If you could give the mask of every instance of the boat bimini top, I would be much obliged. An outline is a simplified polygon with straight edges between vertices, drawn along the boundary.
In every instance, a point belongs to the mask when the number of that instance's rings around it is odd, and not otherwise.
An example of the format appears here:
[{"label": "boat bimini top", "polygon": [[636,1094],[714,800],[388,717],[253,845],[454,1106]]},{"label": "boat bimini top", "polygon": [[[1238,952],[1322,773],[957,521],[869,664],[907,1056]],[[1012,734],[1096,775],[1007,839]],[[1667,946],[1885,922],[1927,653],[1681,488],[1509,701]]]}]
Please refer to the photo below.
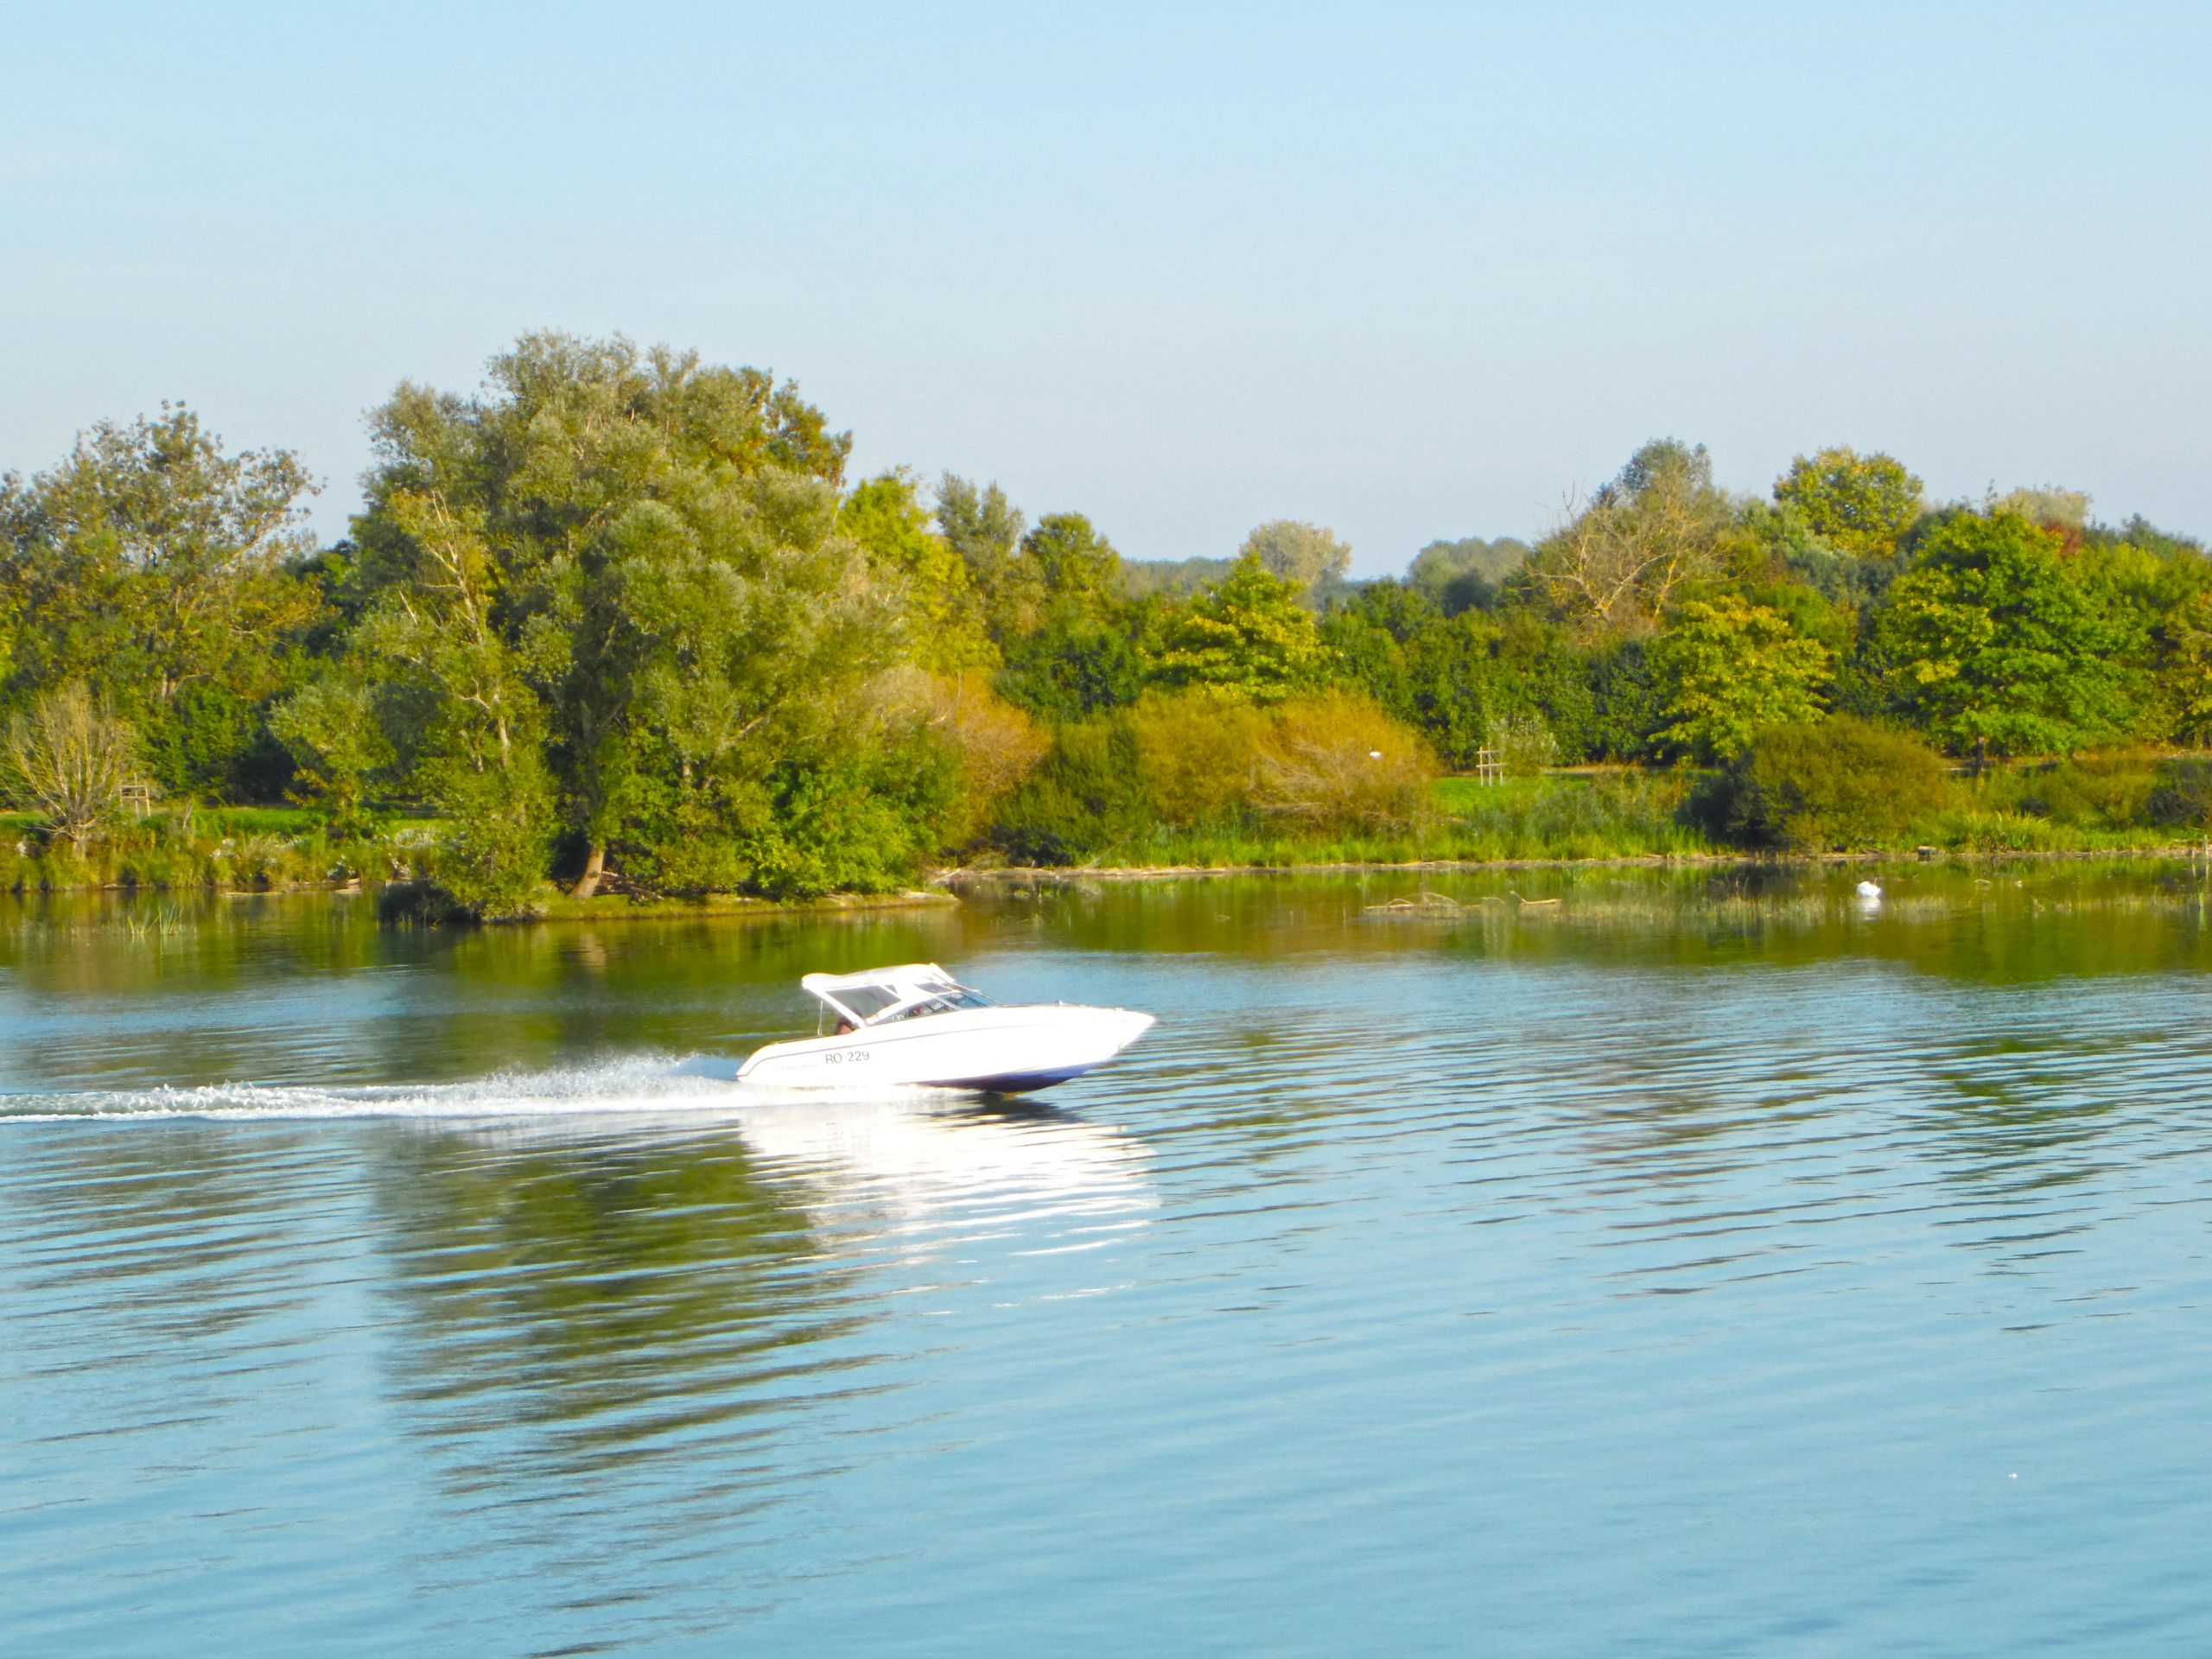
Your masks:
[{"label": "boat bimini top", "polygon": [[842,975],[808,974],[801,979],[801,987],[817,999],[825,1014],[832,1014],[855,1030],[887,1025],[906,1019],[967,1008],[995,1007],[990,999],[960,983],[936,963],[921,963],[887,967]]}]

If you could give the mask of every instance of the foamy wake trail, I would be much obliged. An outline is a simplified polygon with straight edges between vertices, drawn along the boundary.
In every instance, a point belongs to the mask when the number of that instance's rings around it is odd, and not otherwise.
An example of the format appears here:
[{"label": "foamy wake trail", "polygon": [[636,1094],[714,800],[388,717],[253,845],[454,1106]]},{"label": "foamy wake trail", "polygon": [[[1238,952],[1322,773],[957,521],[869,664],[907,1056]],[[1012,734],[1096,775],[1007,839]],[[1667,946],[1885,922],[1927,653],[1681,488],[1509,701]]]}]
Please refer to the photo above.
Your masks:
[{"label": "foamy wake trail", "polygon": [[471,1081],[377,1086],[327,1086],[240,1083],[140,1090],[0,1096],[0,1122],[88,1118],[340,1118],[355,1117],[493,1118],[736,1108],[753,1096],[732,1083],[733,1063],[716,1056],[630,1055],[585,1065],[533,1071],[509,1071]]}]

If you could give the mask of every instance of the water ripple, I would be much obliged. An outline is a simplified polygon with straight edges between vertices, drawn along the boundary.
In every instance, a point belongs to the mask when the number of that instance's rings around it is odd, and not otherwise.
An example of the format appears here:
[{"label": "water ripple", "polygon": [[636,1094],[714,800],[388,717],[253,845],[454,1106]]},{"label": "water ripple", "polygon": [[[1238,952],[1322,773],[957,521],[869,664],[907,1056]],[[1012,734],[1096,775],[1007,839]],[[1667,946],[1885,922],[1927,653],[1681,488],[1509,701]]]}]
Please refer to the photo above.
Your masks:
[{"label": "water ripple", "polygon": [[[0,1402],[8,1414],[0,1572],[14,1639],[28,1651],[1072,1651],[2200,1652],[2212,1636],[2192,1548],[2209,1519],[2199,1381],[2212,1351],[2204,931],[2169,886],[2055,874],[2044,904],[1912,871],[1878,918],[1831,893],[1566,882],[1546,920],[1493,904],[1447,924],[1377,925],[1372,881],[1078,893],[925,920],[425,941],[273,910],[162,947],[111,928],[0,934]],[[956,957],[1035,993],[1157,1007],[1163,1024],[1123,1060],[1040,1106],[929,1095],[775,1099],[732,1090],[727,1033],[787,1028],[795,971],[881,956]]]}]

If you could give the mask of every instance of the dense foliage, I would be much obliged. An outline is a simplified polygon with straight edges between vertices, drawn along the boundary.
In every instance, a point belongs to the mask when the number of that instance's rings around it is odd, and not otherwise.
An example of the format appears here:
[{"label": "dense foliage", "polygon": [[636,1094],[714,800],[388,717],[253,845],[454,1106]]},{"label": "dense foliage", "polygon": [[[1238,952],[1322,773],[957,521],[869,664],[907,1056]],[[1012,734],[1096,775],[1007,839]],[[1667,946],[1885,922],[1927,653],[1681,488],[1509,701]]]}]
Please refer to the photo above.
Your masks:
[{"label": "dense foliage", "polygon": [[[789,383],[677,353],[548,334],[521,338],[467,396],[404,385],[372,417],[377,457],[348,537],[321,546],[304,527],[310,479],[285,451],[228,452],[188,409],[94,429],[49,471],[0,479],[0,791],[30,816],[10,857],[106,870],[208,872],[235,855],[192,828],[194,810],[289,801],[314,825],[314,854],[260,865],[411,877],[443,907],[487,915],[529,911],[553,892],[806,893],[896,887],[944,858],[1159,860],[1193,847],[1434,838],[1560,851],[1614,831],[1650,849],[1703,833],[1745,847],[1883,846],[1950,811],[1961,837],[2013,836],[2024,816],[2117,835],[2126,824],[2202,832],[2212,772],[2158,754],[2212,743],[2212,565],[2197,543],[2145,524],[2098,524],[2079,493],[2045,487],[1936,507],[1897,459],[1837,447],[1798,458],[1760,500],[1724,491],[1702,447],[1655,440],[1540,540],[1437,539],[1395,580],[1351,581],[1351,548],[1323,526],[1275,518],[1216,558],[1130,562],[1079,512],[1026,515],[996,484],[897,470],[849,483],[849,440]],[[1711,779],[1465,798],[1434,787],[1446,768],[1523,778],[1582,763],[1719,769]],[[2121,745],[2150,757],[2101,785],[2095,762],[2043,763]],[[1997,783],[2005,761],[2032,758],[2039,783]]]},{"label": "dense foliage", "polygon": [[1909,735],[1842,715],[1770,727],[1748,745],[1719,778],[1711,797],[1721,835],[1741,844],[1804,852],[1865,849],[1888,845],[1944,801],[1946,775],[1939,758]]}]

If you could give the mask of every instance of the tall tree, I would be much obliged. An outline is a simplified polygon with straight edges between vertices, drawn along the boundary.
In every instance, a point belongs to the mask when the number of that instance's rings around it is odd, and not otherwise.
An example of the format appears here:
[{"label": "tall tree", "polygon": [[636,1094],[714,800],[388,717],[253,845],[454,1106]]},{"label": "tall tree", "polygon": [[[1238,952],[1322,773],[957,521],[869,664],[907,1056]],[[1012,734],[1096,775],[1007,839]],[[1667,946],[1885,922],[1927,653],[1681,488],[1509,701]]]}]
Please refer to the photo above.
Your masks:
[{"label": "tall tree", "polygon": [[1435,540],[1424,546],[1411,563],[1406,578],[1408,585],[1422,592],[1448,616],[1491,604],[1497,585],[1525,563],[1530,550],[1524,543],[1508,537],[1491,542],[1471,536],[1459,540]]},{"label": "tall tree", "polygon": [[2171,736],[2196,747],[2212,747],[2212,590],[2194,592],[2167,612],[2158,625],[2158,686],[2166,706],[2166,725]]},{"label": "tall tree", "polygon": [[1112,611],[1123,597],[1121,557],[1109,541],[1080,513],[1065,512],[1046,515],[1021,540],[1020,555],[1033,573],[1046,610],[1060,620],[1096,622]]},{"label": "tall tree", "polygon": [[291,648],[318,612],[320,598],[295,567],[315,550],[302,505],[315,486],[294,454],[280,449],[231,454],[188,407],[164,404],[158,418],[96,425],[58,467],[27,480],[11,474],[0,480],[0,618],[12,617],[5,696],[12,702],[76,681],[92,681],[138,731],[143,751],[164,784],[178,791],[223,786],[266,701],[285,686]]},{"label": "tall tree", "polygon": [[1862,456],[1847,446],[1834,446],[1795,458],[1789,470],[1773,485],[1774,499],[1784,507],[1796,509],[1812,532],[1840,549],[1865,557],[1890,555],[1922,512],[1922,481],[1891,456],[1879,452]]},{"label": "tall tree", "polygon": [[1020,557],[1039,595],[1030,629],[1007,639],[1005,667],[997,683],[1001,694],[1034,713],[1058,720],[1071,719],[1134,701],[1142,688],[1146,668],[1135,640],[1145,607],[1128,602],[1122,562],[1109,543],[1079,513],[1048,514],[1021,539]]},{"label": "tall tree", "polygon": [[1732,760],[1768,728],[1810,721],[1821,713],[1817,688],[1829,671],[1830,655],[1818,641],[1799,635],[1780,613],[1730,594],[1710,601],[1685,601],[1674,629],[1653,646],[1670,717],[1661,736],[1669,744],[1705,761]]},{"label": "tall tree", "polygon": [[1332,529],[1301,521],[1278,519],[1262,524],[1249,532],[1240,550],[1240,556],[1255,557],[1269,574],[1307,589],[1327,581],[1343,578],[1350,569],[1351,550]]},{"label": "tall tree", "polygon": [[1299,584],[1268,570],[1255,554],[1247,553],[1239,559],[1229,578],[1173,615],[1157,658],[1160,676],[1167,684],[1201,687],[1264,702],[1315,687],[1324,677],[1329,659],[1313,614],[1299,602]]},{"label": "tall tree", "polygon": [[1002,646],[1010,638],[1033,628],[1043,595],[1036,571],[1019,555],[1025,519],[995,482],[983,486],[947,471],[938,486],[935,518],[944,541],[965,563],[982,601],[994,639]]},{"label": "tall tree", "polygon": [[906,651],[918,667],[952,674],[994,668],[999,660],[969,565],[935,528],[920,499],[920,485],[912,474],[900,468],[864,481],[846,497],[838,512],[838,529],[858,543],[877,575],[901,588],[908,630]]},{"label": "tall tree", "polygon": [[511,870],[556,826],[580,834],[587,852],[579,893],[594,891],[611,849],[628,848],[645,866],[719,849],[717,869],[741,880],[745,836],[774,814],[769,773],[840,729],[835,711],[889,655],[881,594],[857,544],[835,530],[848,442],[789,385],[756,370],[706,366],[693,354],[541,333],[493,360],[483,391],[465,400],[405,385],[376,417],[378,463],[356,536],[368,607],[358,639],[365,652],[409,667],[425,718],[419,747],[434,791],[511,855],[485,885],[512,903]]},{"label": "tall tree", "polygon": [[1723,541],[1734,517],[1733,505],[1714,483],[1707,449],[1671,440],[1656,440],[1640,448],[1616,478],[1600,488],[1534,551],[1516,584],[1547,599],[1558,613],[1587,636],[1652,632],[1681,588],[1718,575],[1725,564]]},{"label": "tall tree", "polygon": [[2145,686],[2139,662],[2149,647],[2144,618],[2120,603],[2108,583],[2066,558],[2060,537],[2012,512],[1961,514],[1928,537],[1913,566],[1893,582],[1875,619],[1874,644],[1888,667],[1894,694],[1910,714],[1954,750],[1982,743],[2010,753],[2062,752],[2129,729],[2143,714]]}]

